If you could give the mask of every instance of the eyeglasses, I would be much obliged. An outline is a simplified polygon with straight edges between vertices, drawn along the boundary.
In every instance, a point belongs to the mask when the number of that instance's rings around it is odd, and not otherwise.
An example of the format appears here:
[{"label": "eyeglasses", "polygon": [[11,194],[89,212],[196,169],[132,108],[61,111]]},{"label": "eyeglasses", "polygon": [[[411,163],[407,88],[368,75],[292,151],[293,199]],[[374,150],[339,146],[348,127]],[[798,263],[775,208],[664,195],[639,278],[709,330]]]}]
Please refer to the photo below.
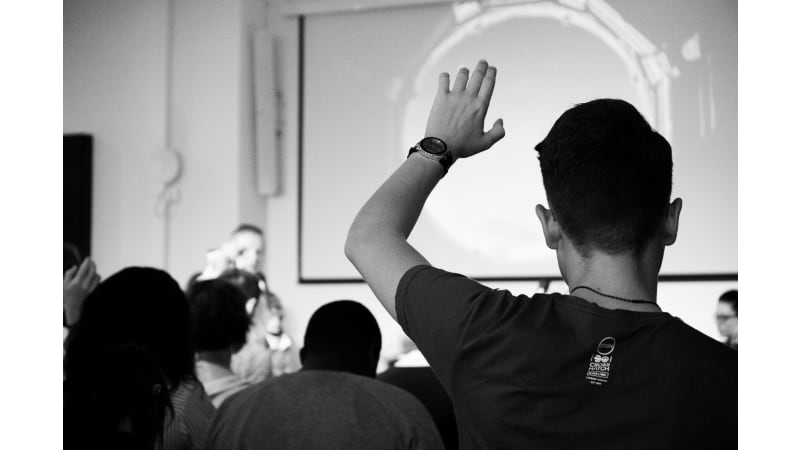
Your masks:
[{"label": "eyeglasses", "polygon": [[727,321],[731,319],[738,318],[738,317],[739,316],[730,314],[728,315],[721,315],[719,314],[715,316],[717,321],[720,322],[722,322]]}]

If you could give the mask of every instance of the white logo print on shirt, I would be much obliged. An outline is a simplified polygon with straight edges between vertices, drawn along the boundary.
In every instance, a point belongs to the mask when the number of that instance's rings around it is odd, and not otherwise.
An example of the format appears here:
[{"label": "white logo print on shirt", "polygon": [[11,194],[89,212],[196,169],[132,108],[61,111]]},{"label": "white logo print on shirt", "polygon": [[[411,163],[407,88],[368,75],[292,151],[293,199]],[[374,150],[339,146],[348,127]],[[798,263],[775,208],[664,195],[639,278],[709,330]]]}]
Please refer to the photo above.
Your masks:
[{"label": "white logo print on shirt", "polygon": [[592,385],[601,385],[607,382],[610,375],[611,363],[613,358],[611,355],[615,348],[615,338],[611,337],[604,337],[599,343],[595,353],[591,356],[587,373],[586,378]]}]

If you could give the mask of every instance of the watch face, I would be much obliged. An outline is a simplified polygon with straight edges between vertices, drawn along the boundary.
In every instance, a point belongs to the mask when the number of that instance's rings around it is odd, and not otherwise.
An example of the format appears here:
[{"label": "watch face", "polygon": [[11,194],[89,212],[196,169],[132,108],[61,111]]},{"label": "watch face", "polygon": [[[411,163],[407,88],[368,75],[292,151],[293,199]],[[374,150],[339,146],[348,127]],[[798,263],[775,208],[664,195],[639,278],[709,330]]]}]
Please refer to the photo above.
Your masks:
[{"label": "watch face", "polygon": [[427,152],[436,155],[440,155],[446,153],[447,147],[443,140],[433,137],[425,137],[419,144],[422,149]]}]

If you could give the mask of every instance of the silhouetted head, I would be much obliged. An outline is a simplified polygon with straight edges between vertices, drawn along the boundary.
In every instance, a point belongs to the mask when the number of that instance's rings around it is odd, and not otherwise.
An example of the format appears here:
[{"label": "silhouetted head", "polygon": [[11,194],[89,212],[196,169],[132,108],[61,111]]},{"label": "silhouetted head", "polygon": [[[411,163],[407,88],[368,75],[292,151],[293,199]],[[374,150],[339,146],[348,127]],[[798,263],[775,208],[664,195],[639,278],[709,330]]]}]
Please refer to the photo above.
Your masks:
[{"label": "silhouetted head", "polygon": [[64,383],[64,425],[63,442],[66,449],[130,449],[160,448],[165,414],[172,406],[168,392],[168,382],[159,364],[149,351],[139,346],[131,344],[112,344],[103,347],[77,371],[72,371]]},{"label": "silhouetted head", "polygon": [[194,374],[194,354],[190,341],[190,315],[188,303],[182,290],[172,277],[162,270],[142,267],[131,267],[119,271],[102,282],[86,299],[78,322],[71,331],[67,341],[65,359],[65,377],[69,377],[72,371],[86,364],[106,347],[111,345],[128,344],[140,346],[152,354],[161,367],[168,381],[171,390],[175,390],[182,381],[196,378]]},{"label": "silhouetted head", "polygon": [[254,311],[262,296],[263,292],[260,283],[260,278],[256,275],[247,271],[233,268],[225,270],[218,278],[232,284],[241,290],[246,299],[247,310],[251,318]]},{"label": "silhouetted head", "polygon": [[336,370],[345,371],[374,378],[381,348],[381,333],[376,320],[370,311],[360,303],[350,300],[339,300],[324,305],[315,311],[309,321],[300,355],[304,370]]},{"label": "silhouetted head", "polygon": [[[672,183],[672,157],[670,144],[657,132],[653,130],[641,114],[631,105],[623,100],[599,99],[572,107],[560,116],[544,140],[537,146],[545,190],[555,220],[580,254],[585,257],[596,251],[611,254],[640,252],[647,243],[661,232],[668,213]],[[671,244],[670,239],[666,239],[665,245]]]},{"label": "silhouetted head", "polygon": [[246,297],[242,290],[229,282],[219,279],[196,282],[187,295],[192,317],[192,342],[196,352],[229,350],[232,354],[240,349],[246,342],[246,335],[250,325],[250,318],[246,310]]}]

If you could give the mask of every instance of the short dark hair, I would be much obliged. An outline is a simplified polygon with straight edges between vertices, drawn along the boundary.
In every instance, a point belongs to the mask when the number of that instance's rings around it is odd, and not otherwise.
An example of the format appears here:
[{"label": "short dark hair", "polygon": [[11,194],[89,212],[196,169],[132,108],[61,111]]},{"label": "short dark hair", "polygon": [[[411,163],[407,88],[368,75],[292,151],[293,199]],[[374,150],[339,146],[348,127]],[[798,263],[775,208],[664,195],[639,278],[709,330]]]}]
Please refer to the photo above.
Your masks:
[{"label": "short dark hair", "polygon": [[380,352],[382,335],[376,320],[372,314],[365,306],[358,302],[350,300],[338,300],[323,305],[313,313],[308,323],[304,339],[304,352],[317,354],[334,353],[359,353],[377,357],[377,354],[373,355],[369,353]]},{"label": "short dark hair", "polygon": [[259,280],[258,276],[254,274],[241,269],[233,268],[225,270],[218,278],[234,285],[242,291],[246,299],[254,298],[259,299],[262,293],[262,290],[259,284]]},{"label": "short dark hair", "polygon": [[609,253],[638,252],[658,229],[666,214],[672,187],[672,157],[670,144],[657,132],[653,130],[636,108],[621,99],[598,99],[572,107],[560,116],[544,140],[535,147],[538,152],[545,189],[549,203],[562,229],[583,255],[588,255],[591,249],[599,249]]},{"label": "short dark hair", "polygon": [[191,322],[189,307],[184,293],[174,279],[164,270],[146,267],[128,267],[112,275],[101,283],[86,299],[79,319],[67,338],[64,361],[65,377],[87,365],[105,347],[118,344],[130,344],[140,346],[152,354],[163,370],[171,390],[176,390],[183,381],[196,378],[194,371],[194,352],[190,342]]},{"label": "short dark hair", "polygon": [[730,304],[733,310],[738,318],[738,290],[729,290],[722,294],[719,299],[719,302],[724,302]]},{"label": "short dark hair", "polygon": [[243,223],[238,226],[233,232],[232,234],[236,234],[242,232],[252,232],[257,234],[263,237],[263,232],[261,228],[253,224]]},{"label": "short dark hair", "polygon": [[193,285],[187,296],[193,320],[192,331],[192,341],[196,351],[213,351],[231,348],[237,349],[244,345],[250,322],[250,318],[245,308],[246,299],[245,294],[235,285],[220,279],[215,279],[197,282]]}]

